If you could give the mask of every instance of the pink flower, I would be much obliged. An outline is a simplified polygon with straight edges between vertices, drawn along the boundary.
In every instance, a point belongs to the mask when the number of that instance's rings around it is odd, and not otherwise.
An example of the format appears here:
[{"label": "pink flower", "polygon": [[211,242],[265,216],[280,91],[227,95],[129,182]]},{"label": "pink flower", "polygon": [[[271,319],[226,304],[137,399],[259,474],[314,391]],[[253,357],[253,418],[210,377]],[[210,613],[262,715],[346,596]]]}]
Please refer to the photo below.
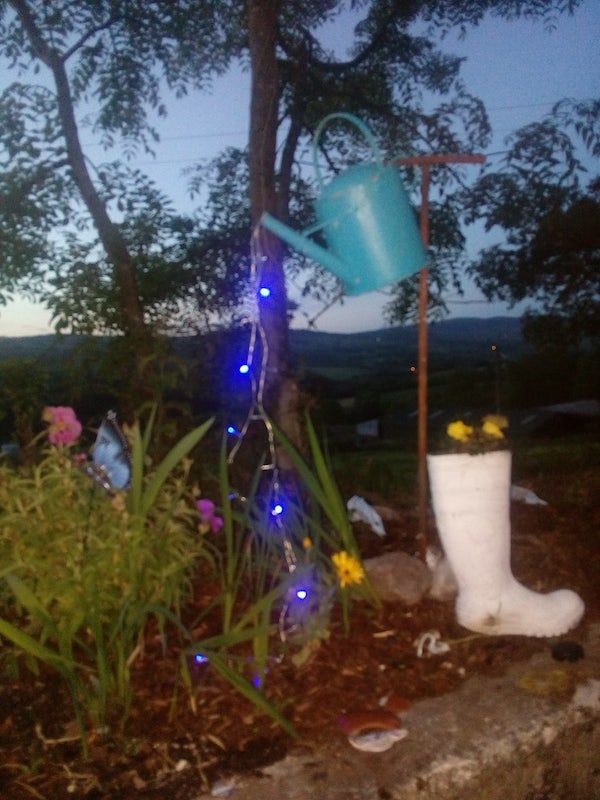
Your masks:
[{"label": "pink flower", "polygon": [[69,445],[75,442],[79,437],[82,431],[82,426],[71,407],[61,407],[63,406],[54,407],[48,406],[43,409],[42,419],[49,423],[48,434],[49,442],[54,445]]},{"label": "pink flower", "polygon": [[196,504],[201,517],[201,529],[204,529],[203,532],[210,530],[214,533],[218,533],[222,528],[224,523],[222,518],[215,515],[215,505],[210,499],[199,499]]}]

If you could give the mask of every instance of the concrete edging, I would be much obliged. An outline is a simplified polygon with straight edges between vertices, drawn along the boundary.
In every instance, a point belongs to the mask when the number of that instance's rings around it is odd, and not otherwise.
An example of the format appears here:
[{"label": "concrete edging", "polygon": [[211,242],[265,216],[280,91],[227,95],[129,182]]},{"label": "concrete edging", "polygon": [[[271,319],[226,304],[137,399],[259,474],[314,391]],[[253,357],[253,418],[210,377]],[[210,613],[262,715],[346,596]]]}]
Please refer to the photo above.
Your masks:
[{"label": "concrete edging", "polygon": [[241,776],[214,786],[212,793],[199,794],[194,800],[218,796],[239,800],[455,800],[564,800],[589,800],[600,795],[600,624],[589,625],[583,641],[586,657],[575,663],[553,661],[548,650],[513,668],[501,678],[469,678],[457,691],[442,697],[420,701],[402,719],[409,735],[384,753],[363,753],[352,748],[342,736],[332,738],[320,751],[299,745],[284,759],[250,776]]}]

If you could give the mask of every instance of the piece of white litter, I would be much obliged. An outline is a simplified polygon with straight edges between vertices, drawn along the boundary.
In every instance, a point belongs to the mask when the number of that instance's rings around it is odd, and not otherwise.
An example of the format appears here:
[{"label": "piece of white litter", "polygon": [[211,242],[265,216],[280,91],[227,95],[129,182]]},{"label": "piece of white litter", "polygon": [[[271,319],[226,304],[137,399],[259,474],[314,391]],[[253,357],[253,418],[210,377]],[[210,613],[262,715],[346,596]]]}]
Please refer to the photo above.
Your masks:
[{"label": "piece of white litter", "polygon": [[444,557],[443,552],[438,548],[432,546],[428,546],[426,550],[425,557],[425,561],[430,570],[433,572]]},{"label": "piece of white litter", "polygon": [[510,494],[511,500],[525,503],[531,505],[537,505],[548,506],[547,502],[537,496],[532,490],[516,485],[511,486]]},{"label": "piece of white litter", "polygon": [[428,655],[438,655],[450,651],[450,645],[442,641],[439,631],[435,630],[433,630],[422,633],[414,643],[417,650],[417,657],[422,659],[425,649]]},{"label": "piece of white litter", "polygon": [[397,729],[376,731],[364,734],[355,734],[348,737],[349,743],[357,749],[367,752],[383,752],[387,750],[397,742],[405,738],[409,732],[404,728]]},{"label": "piece of white litter", "polygon": [[376,534],[381,537],[385,536],[386,532],[381,517],[369,503],[361,497],[355,495],[348,500],[347,505],[347,509],[349,513],[349,517],[351,521],[362,521],[369,525]]},{"label": "piece of white litter", "polygon": [[215,782],[211,788],[211,797],[228,797],[233,794],[236,788],[236,778],[232,777],[230,778],[222,779]]}]

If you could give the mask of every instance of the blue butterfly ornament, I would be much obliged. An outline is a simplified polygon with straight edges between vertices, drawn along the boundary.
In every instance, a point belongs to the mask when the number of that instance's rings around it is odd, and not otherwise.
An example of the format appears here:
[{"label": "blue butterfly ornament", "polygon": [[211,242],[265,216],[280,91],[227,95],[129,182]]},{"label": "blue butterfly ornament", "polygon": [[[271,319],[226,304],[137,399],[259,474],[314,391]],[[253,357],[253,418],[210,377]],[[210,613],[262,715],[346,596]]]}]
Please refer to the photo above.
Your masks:
[{"label": "blue butterfly ornament", "polygon": [[111,411],[106,416],[99,428],[91,459],[82,465],[82,470],[109,493],[115,490],[124,490],[129,488],[131,476],[131,458],[129,444],[117,421],[115,412]]}]

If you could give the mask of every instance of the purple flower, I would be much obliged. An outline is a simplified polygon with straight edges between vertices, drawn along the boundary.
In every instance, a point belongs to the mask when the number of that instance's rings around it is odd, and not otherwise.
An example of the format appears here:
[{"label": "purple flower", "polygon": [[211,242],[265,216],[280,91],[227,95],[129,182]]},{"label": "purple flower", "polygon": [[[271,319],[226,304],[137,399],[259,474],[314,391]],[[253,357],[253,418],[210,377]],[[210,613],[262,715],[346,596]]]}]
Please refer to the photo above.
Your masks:
[{"label": "purple flower", "polygon": [[202,532],[206,532],[210,530],[214,533],[218,533],[222,528],[224,523],[222,518],[215,515],[215,505],[213,501],[204,498],[198,500],[196,505],[200,514]]}]

